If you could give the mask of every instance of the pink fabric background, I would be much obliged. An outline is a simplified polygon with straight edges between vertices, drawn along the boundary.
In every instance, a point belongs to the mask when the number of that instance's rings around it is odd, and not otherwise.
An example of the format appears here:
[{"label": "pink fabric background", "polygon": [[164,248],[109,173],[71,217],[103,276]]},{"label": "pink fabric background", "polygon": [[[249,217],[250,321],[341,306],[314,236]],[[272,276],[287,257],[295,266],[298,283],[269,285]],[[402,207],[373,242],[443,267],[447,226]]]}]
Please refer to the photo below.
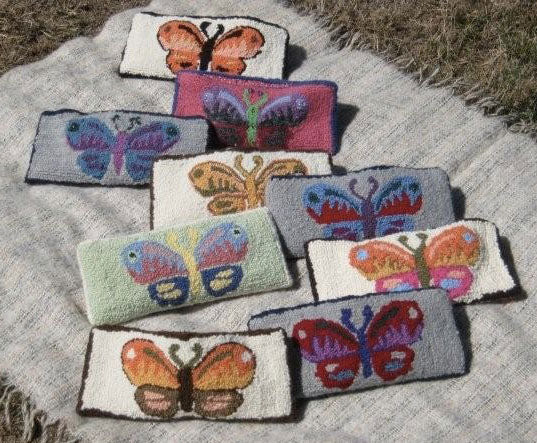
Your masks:
[{"label": "pink fabric background", "polygon": [[[336,147],[335,124],[332,120],[335,116],[336,96],[336,86],[320,82],[300,82],[264,80],[249,78],[238,78],[220,74],[206,73],[200,73],[193,71],[186,71],[178,74],[176,82],[176,91],[173,107],[173,114],[177,116],[200,116],[207,117],[204,111],[201,97],[204,91],[211,87],[224,87],[241,99],[244,89],[256,91],[252,98],[256,100],[262,93],[267,92],[269,98],[267,105],[274,99],[284,95],[299,93],[306,97],[309,106],[307,115],[304,121],[296,126],[287,128],[287,135],[285,139],[285,146],[270,149],[282,149],[292,151],[320,151],[334,154]],[[259,126],[258,133],[263,133],[266,129]],[[241,133],[245,132],[246,126]]]}]

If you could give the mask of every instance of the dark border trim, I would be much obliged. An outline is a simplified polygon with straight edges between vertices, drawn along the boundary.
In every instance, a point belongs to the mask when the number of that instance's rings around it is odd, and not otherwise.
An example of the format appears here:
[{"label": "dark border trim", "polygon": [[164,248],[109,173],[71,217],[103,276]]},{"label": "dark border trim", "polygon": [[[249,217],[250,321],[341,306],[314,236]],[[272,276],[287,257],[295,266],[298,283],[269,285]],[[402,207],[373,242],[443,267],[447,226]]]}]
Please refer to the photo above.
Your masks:
[{"label": "dark border trim", "polygon": [[[143,11],[133,15],[133,20],[136,15],[141,14],[157,17],[169,17],[191,19],[206,19],[214,21],[225,19],[241,19],[254,21],[268,26],[272,26],[282,30],[285,32],[286,36],[284,43],[284,57],[281,75],[282,79],[284,76],[288,55],[290,35],[287,29],[277,24],[262,20],[258,18],[250,16],[185,16],[156,13],[151,11]],[[132,20],[127,36],[127,41],[122,51],[120,63],[117,69],[119,76],[128,78],[148,79],[170,81],[175,81],[175,79],[155,76],[146,76],[138,74],[132,74],[120,72],[120,67],[123,61],[125,52],[127,47],[128,37],[132,30]],[[202,73],[207,71],[198,71]]]},{"label": "dark border trim", "polygon": [[[223,422],[246,422],[257,423],[272,422],[276,423],[295,422],[299,418],[295,416],[294,399],[291,394],[293,379],[290,369],[290,353],[287,344],[287,336],[285,330],[282,328],[261,329],[253,331],[225,332],[207,332],[203,333],[187,332],[159,331],[154,331],[111,325],[94,327],[90,331],[83,368],[81,385],[75,410],[80,416],[113,418],[133,421],[150,422],[173,422],[191,420],[201,420]],[[276,332],[281,332],[282,336],[282,342],[286,349],[286,360],[289,379],[290,396],[289,400],[291,407],[291,412],[289,416],[275,417],[270,417],[259,419],[215,419],[196,416],[179,417],[170,419],[144,418],[137,418],[124,415],[111,413],[95,408],[82,409],[82,398],[85,388],[85,384],[89,369],[93,345],[94,330],[133,332],[145,333],[170,338],[176,338],[186,340],[195,337],[208,337],[218,335],[236,335],[248,337],[262,335],[266,335]]]},{"label": "dark border trim", "polygon": [[[176,115],[181,78],[184,75],[195,75],[212,77],[224,80],[256,81],[268,85],[284,85],[289,87],[304,86],[325,86],[331,89],[333,101],[332,105],[330,126],[331,132],[332,146],[330,146],[330,152],[323,151],[333,156],[338,153],[340,149],[338,138],[338,131],[337,118],[338,108],[337,99],[338,87],[336,83],[328,80],[317,80],[295,81],[280,79],[270,79],[258,77],[239,76],[215,73],[213,72],[189,70],[184,70],[177,74],[175,84],[175,91],[173,96],[172,109],[172,115]],[[297,151],[300,152],[310,152],[308,151]],[[201,117],[206,118],[206,116]]]}]

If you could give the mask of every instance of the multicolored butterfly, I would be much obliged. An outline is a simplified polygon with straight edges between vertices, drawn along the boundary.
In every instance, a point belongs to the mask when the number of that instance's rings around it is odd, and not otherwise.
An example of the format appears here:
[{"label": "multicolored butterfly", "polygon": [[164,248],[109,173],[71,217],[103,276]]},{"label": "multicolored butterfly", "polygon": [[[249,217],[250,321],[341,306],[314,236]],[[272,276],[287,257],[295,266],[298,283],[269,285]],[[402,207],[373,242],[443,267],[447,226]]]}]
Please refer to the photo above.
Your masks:
[{"label": "multicolored butterfly", "polygon": [[161,25],[157,34],[158,41],[163,49],[168,52],[166,59],[167,64],[171,72],[175,74],[181,70],[188,69],[194,70],[223,72],[230,74],[239,75],[247,68],[244,60],[254,58],[260,53],[260,49],[266,41],[260,31],[255,28],[247,26],[237,26],[224,33],[224,25],[218,24],[214,35],[210,37],[207,32],[210,22],[205,21],[201,23],[199,28],[191,22],[186,21],[172,20]]},{"label": "multicolored butterfly", "polygon": [[179,141],[180,135],[179,128],[174,124],[166,121],[154,122],[141,127],[140,117],[129,118],[129,127],[119,128],[121,116],[117,114],[112,118],[117,132],[116,136],[105,123],[94,117],[82,117],[69,120],[66,127],[66,135],[69,145],[76,151],[82,151],[77,160],[77,164],[85,174],[100,180],[107,172],[111,159],[114,166],[115,174],[120,175],[124,162],[128,175],[135,181],[141,181],[149,179],[154,158],[166,151]]},{"label": "multicolored butterfly", "polygon": [[222,87],[211,87],[202,93],[202,102],[207,118],[211,120],[221,141],[228,146],[268,148],[284,147],[287,135],[286,128],[297,126],[304,121],[308,113],[309,104],[305,96],[301,94],[293,94],[281,96],[268,103],[268,93],[257,93],[257,101],[252,101],[253,91],[246,88],[243,92],[242,101],[229,90]]},{"label": "multicolored butterfly", "polygon": [[307,174],[307,168],[303,162],[294,159],[274,160],[261,171],[264,162],[261,156],[253,156],[254,168],[249,171],[242,166],[243,156],[238,154],[235,158],[234,166],[240,175],[224,163],[211,161],[200,163],[192,168],[188,176],[195,189],[204,197],[215,197],[206,205],[212,215],[220,215],[239,212],[264,205],[265,191],[267,183],[271,176],[276,175]]},{"label": "multicolored butterfly", "polygon": [[196,413],[204,417],[218,418],[228,416],[236,412],[243,402],[243,395],[236,390],[246,388],[253,380],[256,368],[255,354],[247,347],[239,343],[229,342],[215,346],[202,358],[203,350],[198,342],[192,347],[193,357],[185,364],[177,355],[180,346],[176,344],[171,345],[168,350],[169,357],[156,345],[148,339],[134,339],[124,344],[121,354],[122,368],[131,384],[137,387],[134,397],[141,411],[147,415],[168,419],[172,418],[179,410]]},{"label": "multicolored butterfly", "polygon": [[324,319],[305,319],[294,325],[292,336],[298,341],[303,359],[316,364],[316,375],[325,387],[345,389],[352,385],[359,372],[361,363],[363,367],[362,372],[364,378],[368,378],[375,372],[383,381],[391,381],[411,371],[415,353],[410,346],[420,340],[424,325],[424,315],[416,301],[393,301],[381,307],[380,311],[375,316],[369,304],[363,308],[363,324],[359,328],[351,321],[352,313],[351,309],[341,309],[341,323]]},{"label": "multicolored butterfly", "polygon": [[375,292],[405,291],[419,288],[439,287],[447,290],[450,299],[456,299],[463,296],[470,290],[473,280],[472,268],[477,262],[480,255],[480,240],[476,232],[464,226],[459,226],[445,230],[430,239],[426,233],[416,233],[420,243],[416,248],[409,245],[407,235],[400,236],[398,241],[406,250],[396,245],[383,241],[375,240],[358,245],[352,248],[349,254],[350,264],[369,280],[375,282]]},{"label": "multicolored butterfly", "polygon": [[243,270],[239,263],[245,259],[248,249],[248,236],[243,228],[233,223],[223,223],[208,231],[200,240],[198,230],[188,229],[189,245],[185,246],[179,243],[177,233],[171,232],[166,237],[167,245],[154,241],[136,241],[127,246],[121,253],[121,260],[136,284],[148,285],[148,291],[151,298],[160,305],[179,305],[185,303],[189,297],[193,300],[202,296],[204,289],[211,296],[220,297],[238,288],[243,276]]},{"label": "multicolored butterfly", "polygon": [[316,223],[324,225],[323,234],[325,238],[333,238],[357,241],[414,229],[414,221],[411,215],[415,214],[421,209],[423,197],[420,183],[416,178],[409,176],[396,177],[385,184],[379,189],[378,181],[372,175],[368,179],[370,188],[366,198],[355,191],[357,180],[353,179],[349,184],[350,195],[344,190],[331,184],[319,183],[308,187],[303,191],[302,202],[309,215]]}]

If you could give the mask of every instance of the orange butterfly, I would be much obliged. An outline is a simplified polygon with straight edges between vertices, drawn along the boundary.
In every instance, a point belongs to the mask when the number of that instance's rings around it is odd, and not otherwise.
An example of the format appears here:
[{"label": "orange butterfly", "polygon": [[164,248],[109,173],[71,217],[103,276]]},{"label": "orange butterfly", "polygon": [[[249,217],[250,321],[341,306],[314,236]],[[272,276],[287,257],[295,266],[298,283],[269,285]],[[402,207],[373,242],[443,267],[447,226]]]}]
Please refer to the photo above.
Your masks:
[{"label": "orange butterfly", "polygon": [[255,373],[256,365],[255,355],[250,349],[240,343],[230,342],[215,346],[202,358],[203,349],[198,342],[192,348],[194,357],[185,363],[176,356],[180,345],[174,344],[169,347],[168,356],[150,340],[142,339],[134,339],[124,344],[121,355],[123,369],[130,382],[137,387],[134,397],[142,412],[148,415],[166,419],[172,418],[180,409],[186,412],[194,411],[203,417],[220,418],[233,414],[243,403],[243,396],[236,389],[243,389],[251,384]]},{"label": "orange butterfly", "polygon": [[202,22],[199,28],[191,22],[186,21],[172,20],[161,25],[157,33],[157,37],[162,48],[169,52],[166,58],[167,65],[174,74],[181,70],[188,69],[194,69],[215,71],[238,75],[242,73],[246,68],[244,60],[253,58],[260,53],[260,49],[266,41],[260,31],[255,28],[247,26],[237,26],[224,33],[224,26],[219,23],[215,34],[210,37],[206,31],[211,22]]},{"label": "orange butterfly", "polygon": [[214,215],[220,215],[238,212],[264,205],[265,191],[269,178],[274,175],[307,174],[307,168],[301,161],[293,159],[277,160],[272,161],[268,166],[261,171],[263,164],[263,158],[257,155],[253,156],[254,167],[250,172],[242,167],[243,155],[236,155],[234,165],[235,169],[240,173],[242,177],[230,167],[220,162],[209,161],[201,163],[193,167],[189,174],[189,178],[197,191],[204,197],[214,197],[208,204],[207,209]]},{"label": "orange butterfly", "polygon": [[375,292],[382,292],[406,291],[419,288],[439,287],[447,290],[450,299],[456,299],[463,296],[469,291],[473,281],[473,274],[471,268],[477,263],[480,253],[480,244],[479,237],[476,232],[464,226],[458,226],[445,230],[428,241],[428,235],[424,233],[415,234],[421,243],[416,247],[411,247],[408,242],[408,237],[403,235],[398,238],[399,243],[407,250],[386,241],[375,240],[363,243],[352,248],[349,254],[350,264],[358,270],[368,281],[375,281]]}]

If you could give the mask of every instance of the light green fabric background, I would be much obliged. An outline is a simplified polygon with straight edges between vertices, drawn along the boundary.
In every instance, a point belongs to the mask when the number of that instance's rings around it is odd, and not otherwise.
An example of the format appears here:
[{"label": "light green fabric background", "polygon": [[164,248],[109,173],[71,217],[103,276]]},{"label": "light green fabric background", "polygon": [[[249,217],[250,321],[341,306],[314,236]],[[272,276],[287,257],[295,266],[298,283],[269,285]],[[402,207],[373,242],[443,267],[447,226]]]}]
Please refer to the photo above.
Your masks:
[{"label": "light green fabric background", "polygon": [[[194,304],[205,303],[242,295],[262,292],[289,287],[292,283],[282,251],[275,227],[265,207],[232,215],[212,218],[202,222],[121,237],[84,242],[79,245],[78,254],[82,275],[89,319],[94,324],[114,324],[153,313],[173,309],[178,309]],[[151,299],[146,285],[137,284],[130,275],[122,261],[121,254],[125,247],[138,240],[155,241],[167,246],[166,235],[171,232],[176,233],[180,244],[189,245],[187,230],[194,228],[199,234],[200,240],[210,229],[222,223],[235,223],[244,229],[248,239],[248,251],[244,260],[239,263],[243,271],[243,277],[238,288],[219,297],[210,296],[205,289],[195,302],[190,295],[184,304],[161,306]]]}]

